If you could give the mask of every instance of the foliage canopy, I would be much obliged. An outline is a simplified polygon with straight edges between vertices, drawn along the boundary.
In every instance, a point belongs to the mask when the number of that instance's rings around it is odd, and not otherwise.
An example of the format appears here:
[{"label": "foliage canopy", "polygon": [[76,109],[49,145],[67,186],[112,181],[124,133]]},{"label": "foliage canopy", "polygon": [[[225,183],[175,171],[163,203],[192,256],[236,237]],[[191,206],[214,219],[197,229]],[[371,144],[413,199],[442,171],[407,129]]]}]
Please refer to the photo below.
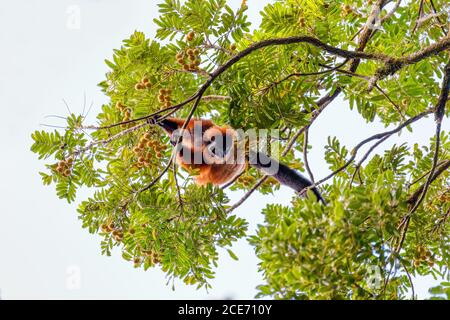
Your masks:
[{"label": "foliage canopy", "polygon": [[[151,40],[136,30],[105,62],[109,69],[99,86],[111,101],[99,110],[95,127],[84,123],[84,115],[68,115],[66,130],[34,131],[32,151],[48,162],[46,172],[40,172],[44,185],[55,184],[58,197],[74,202],[77,189],[83,186],[93,189],[92,197],[81,202],[77,209],[84,228],[101,235],[101,251],[108,256],[115,246],[125,259],[144,269],[159,266],[172,279],[179,278],[188,284],[209,288],[218,262],[218,247],[227,248],[232,257],[238,259],[229,247],[238,239],[248,236],[258,256],[265,281],[259,288],[259,295],[287,299],[390,299],[405,298],[414,276],[427,275],[448,279],[450,275],[449,217],[450,213],[450,140],[447,132],[441,130],[441,123],[447,121],[450,68],[449,5],[447,0],[389,1],[282,0],[271,3],[261,12],[262,24],[252,32],[246,15],[247,3],[234,10],[223,0],[188,1],[166,0],[159,4],[160,16],[154,22],[158,27],[155,39]],[[369,124],[377,119],[392,129],[367,138],[354,148],[343,146],[336,137],[330,137],[324,153],[331,175],[315,182],[321,187],[328,204],[324,206],[309,198],[294,197],[290,206],[271,204],[264,209],[265,222],[254,235],[248,235],[246,221],[232,213],[238,204],[230,205],[224,189],[210,186],[200,187],[192,183],[193,173],[182,172],[172,162],[168,138],[150,120],[156,115],[185,117],[211,117],[216,123],[244,129],[255,128],[280,129],[286,136],[282,160],[295,168],[309,170],[307,155],[308,128],[340,93]],[[429,116],[436,117],[436,134],[428,145],[397,145],[379,154],[370,154],[392,135],[412,129],[411,124]],[[275,192],[278,184],[250,168],[230,187],[250,195],[256,188],[263,193]],[[430,291],[438,298],[450,293],[449,281]],[[144,137],[144,155],[134,152]],[[362,146],[371,146],[365,154],[360,151]]]}]

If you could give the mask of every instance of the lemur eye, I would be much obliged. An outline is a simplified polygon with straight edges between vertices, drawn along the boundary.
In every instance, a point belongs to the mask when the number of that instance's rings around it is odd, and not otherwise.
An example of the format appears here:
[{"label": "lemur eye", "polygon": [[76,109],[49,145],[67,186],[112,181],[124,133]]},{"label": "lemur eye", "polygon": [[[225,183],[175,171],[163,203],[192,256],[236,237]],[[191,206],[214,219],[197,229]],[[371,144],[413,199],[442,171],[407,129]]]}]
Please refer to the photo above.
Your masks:
[{"label": "lemur eye", "polygon": [[214,142],[216,138],[214,135],[212,137],[211,135],[210,142]]}]

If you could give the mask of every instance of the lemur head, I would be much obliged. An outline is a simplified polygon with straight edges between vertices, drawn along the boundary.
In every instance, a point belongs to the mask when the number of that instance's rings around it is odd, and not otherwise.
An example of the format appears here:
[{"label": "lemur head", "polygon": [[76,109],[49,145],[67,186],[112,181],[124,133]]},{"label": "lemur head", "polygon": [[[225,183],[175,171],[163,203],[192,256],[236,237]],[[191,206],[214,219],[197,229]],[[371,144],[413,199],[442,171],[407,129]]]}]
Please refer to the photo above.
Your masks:
[{"label": "lemur head", "polygon": [[197,119],[191,119],[185,129],[183,129],[185,121],[177,118],[167,118],[158,123],[164,128],[170,137],[171,143],[175,146],[178,142],[177,157],[181,157],[182,163],[193,164],[222,164],[234,161],[234,156],[233,148],[236,137],[236,133],[233,129],[225,127],[219,127],[209,120]]}]

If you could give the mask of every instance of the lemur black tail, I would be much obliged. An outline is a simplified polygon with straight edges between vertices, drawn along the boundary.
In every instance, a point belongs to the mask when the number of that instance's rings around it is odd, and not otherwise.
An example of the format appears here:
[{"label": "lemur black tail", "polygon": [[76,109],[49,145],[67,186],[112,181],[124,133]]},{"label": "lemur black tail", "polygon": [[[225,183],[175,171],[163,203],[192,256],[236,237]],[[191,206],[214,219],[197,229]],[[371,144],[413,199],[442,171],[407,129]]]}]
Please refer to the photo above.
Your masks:
[{"label": "lemur black tail", "polygon": [[[249,161],[252,166],[275,178],[277,180],[282,184],[287,186],[298,192],[302,191],[306,188],[311,186],[313,183],[295,170],[261,152],[252,153],[248,156],[250,157]],[[326,203],[318,189],[314,186],[311,190],[314,194],[319,202],[320,200],[323,204],[327,204]]]}]

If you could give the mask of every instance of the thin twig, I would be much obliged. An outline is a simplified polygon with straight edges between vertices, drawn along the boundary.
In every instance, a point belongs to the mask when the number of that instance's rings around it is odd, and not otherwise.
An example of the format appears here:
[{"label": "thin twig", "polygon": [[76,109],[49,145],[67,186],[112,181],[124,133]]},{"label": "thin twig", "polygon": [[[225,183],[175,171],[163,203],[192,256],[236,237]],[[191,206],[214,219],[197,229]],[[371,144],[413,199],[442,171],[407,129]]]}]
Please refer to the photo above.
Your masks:
[{"label": "thin twig", "polygon": [[378,141],[369,148],[369,149],[364,155],[358,163],[356,164],[354,173],[353,173],[349,186],[351,187],[355,178],[356,174],[360,172],[359,171],[361,167],[364,162],[373,151],[374,150],[381,144],[391,136],[389,135],[386,136]]},{"label": "thin twig", "polygon": [[342,166],[331,173],[330,174],[309,187],[309,188],[313,188],[317,186],[331,178],[340,172],[344,170],[353,162],[356,157],[358,151],[361,147],[370,142],[374,140],[379,140],[396,133],[400,131],[405,127],[411,124],[432,113],[433,113],[433,110],[428,110],[417,115],[400,124],[399,126],[394,129],[384,132],[373,135],[365,139],[359,143],[354,147],[352,151],[352,155],[348,161]]},{"label": "thin twig", "polygon": [[401,263],[403,267],[404,268],[406,273],[411,286],[412,294],[412,300],[415,300],[415,290],[414,285],[412,279],[412,278],[408,269],[402,260]]},{"label": "thin twig", "polygon": [[304,138],[303,155],[304,159],[305,167],[312,183],[314,183],[314,176],[311,169],[310,168],[307,153],[308,155],[308,147],[309,129],[309,125],[304,131]]},{"label": "thin twig", "polygon": [[395,13],[398,9],[401,3],[401,0],[397,0],[394,6],[391,10],[391,11],[386,14],[386,15],[381,18],[381,23],[382,23],[391,18]]},{"label": "thin twig", "polygon": [[436,18],[440,27],[443,32],[444,36],[445,34],[446,36],[447,32],[444,27],[445,23],[441,21],[441,19],[439,17],[438,12],[434,4],[434,1],[432,0],[430,0],[430,4],[434,13],[437,15]]},{"label": "thin twig", "polygon": [[179,185],[178,182],[177,171],[177,167],[176,162],[173,162],[173,173],[175,185],[176,187],[178,200],[180,209],[180,213],[183,214],[184,212],[184,206],[181,194],[181,190]]},{"label": "thin twig", "polygon": [[417,17],[415,21],[415,22],[412,32],[414,34],[418,26],[419,19],[422,17],[423,12],[423,8],[424,0],[420,0],[419,7],[419,9]]}]

